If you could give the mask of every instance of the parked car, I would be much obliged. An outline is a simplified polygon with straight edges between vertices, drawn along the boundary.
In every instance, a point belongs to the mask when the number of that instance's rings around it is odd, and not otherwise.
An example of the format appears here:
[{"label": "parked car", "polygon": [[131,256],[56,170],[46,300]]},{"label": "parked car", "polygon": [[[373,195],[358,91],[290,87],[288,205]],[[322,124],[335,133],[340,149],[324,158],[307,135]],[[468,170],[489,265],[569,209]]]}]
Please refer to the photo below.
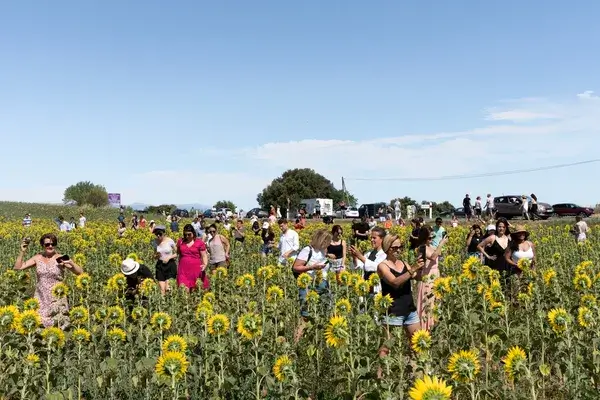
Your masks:
[{"label": "parked car", "polygon": [[208,209],[203,212],[203,216],[206,218],[215,218],[217,213],[216,214],[216,210],[210,209]]},{"label": "parked car", "polygon": [[188,210],[182,209],[175,209],[177,210],[173,211],[172,216],[176,216],[182,218],[189,218],[189,214]]},{"label": "parked car", "polygon": [[380,203],[364,204],[362,204],[358,209],[360,219],[361,218],[366,215],[366,216],[371,217],[376,217],[379,209],[382,208],[385,210],[387,208],[387,204],[383,202]]},{"label": "parked car", "polygon": [[[522,201],[520,195],[509,195],[505,196],[494,197],[494,201],[496,210],[496,217],[503,217],[509,219],[522,216],[521,205]],[[553,215],[553,208],[550,204],[541,202],[538,201],[538,215],[544,220]],[[530,203],[532,199],[528,197]]]},{"label": "parked car", "polygon": [[247,212],[246,217],[246,218],[250,218],[255,215],[259,218],[267,218],[269,214],[268,212],[259,208],[254,208]]},{"label": "parked car", "polygon": [[456,208],[452,211],[449,211],[443,212],[438,215],[441,217],[450,217],[454,214],[457,217],[462,218],[466,217],[466,215],[463,207],[458,207],[460,208]]},{"label": "parked car", "polygon": [[568,216],[573,216],[590,217],[594,212],[593,208],[586,207],[582,207],[573,203],[561,203],[559,204],[552,205],[553,211],[554,209],[553,216],[559,217]]},{"label": "parked car", "polygon": [[345,210],[346,211],[338,210],[335,214],[336,218],[342,218],[343,214],[346,218],[358,218],[359,216],[359,212],[358,208],[354,207],[350,207]]}]

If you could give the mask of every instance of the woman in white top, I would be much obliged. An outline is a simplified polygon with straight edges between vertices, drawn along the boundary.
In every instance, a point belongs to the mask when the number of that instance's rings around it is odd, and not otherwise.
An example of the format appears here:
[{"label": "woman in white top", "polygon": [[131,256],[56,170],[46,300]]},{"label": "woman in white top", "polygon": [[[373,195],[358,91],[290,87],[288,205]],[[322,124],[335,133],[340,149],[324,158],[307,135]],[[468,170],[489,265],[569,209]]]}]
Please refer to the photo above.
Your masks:
[{"label": "woman in white top", "polygon": [[532,242],[528,240],[529,236],[529,232],[522,226],[518,226],[511,234],[511,241],[505,253],[505,262],[515,270],[516,274],[520,274],[522,271],[518,266],[518,261],[525,259],[531,261],[531,267],[534,267],[535,259],[535,249]]},{"label": "woman in white top", "polygon": [[156,278],[161,289],[162,295],[166,294],[169,279],[176,279],[177,275],[177,265],[175,259],[177,258],[176,245],[175,241],[167,236],[166,235],[166,227],[162,225],[157,225],[153,232],[156,237],[152,242],[155,253],[155,259],[157,259],[156,268]]},{"label": "woman in white top", "polygon": [[306,303],[306,299],[308,292],[311,288],[317,292],[320,296],[329,296],[329,286],[327,278],[327,274],[329,269],[329,264],[327,260],[327,249],[332,240],[332,234],[326,230],[322,229],[316,231],[312,237],[310,245],[303,248],[297,256],[292,268],[295,276],[306,273],[314,278],[316,274],[321,273],[321,278],[320,283],[315,286],[314,283],[307,288],[299,288],[299,296],[301,320],[296,331],[295,338],[296,343],[300,340],[305,326],[306,321],[310,316]]}]

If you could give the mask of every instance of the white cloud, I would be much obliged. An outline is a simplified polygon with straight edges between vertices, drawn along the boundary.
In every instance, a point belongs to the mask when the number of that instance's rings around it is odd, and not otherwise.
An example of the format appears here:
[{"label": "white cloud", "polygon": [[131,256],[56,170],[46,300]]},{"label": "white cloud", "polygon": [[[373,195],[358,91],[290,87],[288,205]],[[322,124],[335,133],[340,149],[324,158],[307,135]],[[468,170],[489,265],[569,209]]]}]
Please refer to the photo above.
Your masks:
[{"label": "white cloud", "polygon": [[528,121],[544,119],[552,119],[559,118],[559,116],[553,114],[547,113],[542,113],[534,112],[523,110],[508,110],[510,111],[490,112],[486,118],[487,120],[498,121],[514,121],[518,122],[523,121]]},{"label": "white cloud", "polygon": [[582,93],[577,94],[577,98],[578,97],[581,99],[599,99],[600,97],[594,95],[594,91],[588,90],[587,90]]}]

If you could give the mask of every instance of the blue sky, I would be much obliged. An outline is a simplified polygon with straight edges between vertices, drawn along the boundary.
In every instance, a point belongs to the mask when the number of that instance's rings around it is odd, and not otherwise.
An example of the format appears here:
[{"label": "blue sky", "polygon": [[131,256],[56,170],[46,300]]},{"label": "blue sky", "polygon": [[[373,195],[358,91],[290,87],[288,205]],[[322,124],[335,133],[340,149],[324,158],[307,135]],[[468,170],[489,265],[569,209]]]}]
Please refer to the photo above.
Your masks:
[{"label": "blue sky", "polygon": [[[514,176],[434,182],[380,182],[377,177],[427,177],[494,172],[595,159],[600,142],[600,56],[596,50],[600,37],[600,2],[506,1],[502,2],[388,1],[307,1],[299,2],[263,1],[174,1],[61,1],[49,2],[27,0],[0,2],[0,132],[4,149],[3,160],[9,173],[0,175],[0,200],[59,202],[65,187],[82,179],[104,184],[110,192],[121,192],[124,203],[211,203],[219,199],[231,199],[244,209],[252,208],[261,189],[288,168],[311,167],[340,186],[343,175],[350,190],[364,203],[408,195],[418,200],[450,201],[459,204],[464,194],[536,193],[541,201],[595,204],[600,201],[600,188],[587,182],[600,171],[600,164]],[[373,181],[356,181],[351,178],[369,178]]]}]

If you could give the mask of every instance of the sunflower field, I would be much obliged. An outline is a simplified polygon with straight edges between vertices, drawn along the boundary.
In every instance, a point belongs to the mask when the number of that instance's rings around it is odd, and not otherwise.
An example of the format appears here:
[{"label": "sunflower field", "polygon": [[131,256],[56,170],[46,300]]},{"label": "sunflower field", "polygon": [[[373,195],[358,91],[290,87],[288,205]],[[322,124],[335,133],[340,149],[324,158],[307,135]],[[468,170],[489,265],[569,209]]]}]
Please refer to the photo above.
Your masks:
[{"label": "sunflower field", "polygon": [[[210,275],[211,289],[191,292],[174,288],[164,297],[153,280],[143,281],[140,290],[146,300],[124,301],[125,278],[118,269],[123,258],[132,257],[154,270],[152,236],[147,230],[131,231],[119,239],[113,222],[91,222],[83,229],[58,234],[58,252],[70,255],[86,272],[78,276],[66,273],[64,282],[53,289],[54,297],[69,299],[68,328],[42,327],[34,297],[35,270],[17,271],[11,269],[24,236],[33,238],[27,257],[40,250],[36,240],[44,233],[57,231],[54,224],[37,221],[27,230],[18,222],[0,222],[0,398],[13,399],[348,399],[596,399],[600,397],[600,338],[599,317],[600,273],[599,228],[594,224],[586,245],[576,245],[567,225],[530,224],[529,229],[538,254],[535,269],[523,264],[525,272],[504,290],[499,275],[465,254],[466,227],[450,228],[439,277],[434,283],[436,325],[431,332],[418,331],[409,342],[400,328],[387,332],[378,324],[391,299],[367,294],[378,279],[366,280],[349,270],[337,279],[330,275],[330,295],[320,296],[312,290],[306,296],[311,317],[301,337],[295,337],[299,319],[298,287],[311,288],[317,283],[304,274],[295,279],[289,267],[278,266],[274,258],[263,259],[257,254],[261,238],[249,235],[245,244],[233,249],[229,268],[218,268]],[[307,244],[314,230],[327,227],[316,222],[300,232],[301,243]],[[384,343],[391,350],[389,356],[380,359],[377,352]],[[396,227],[391,230],[407,239],[409,231]]]}]

